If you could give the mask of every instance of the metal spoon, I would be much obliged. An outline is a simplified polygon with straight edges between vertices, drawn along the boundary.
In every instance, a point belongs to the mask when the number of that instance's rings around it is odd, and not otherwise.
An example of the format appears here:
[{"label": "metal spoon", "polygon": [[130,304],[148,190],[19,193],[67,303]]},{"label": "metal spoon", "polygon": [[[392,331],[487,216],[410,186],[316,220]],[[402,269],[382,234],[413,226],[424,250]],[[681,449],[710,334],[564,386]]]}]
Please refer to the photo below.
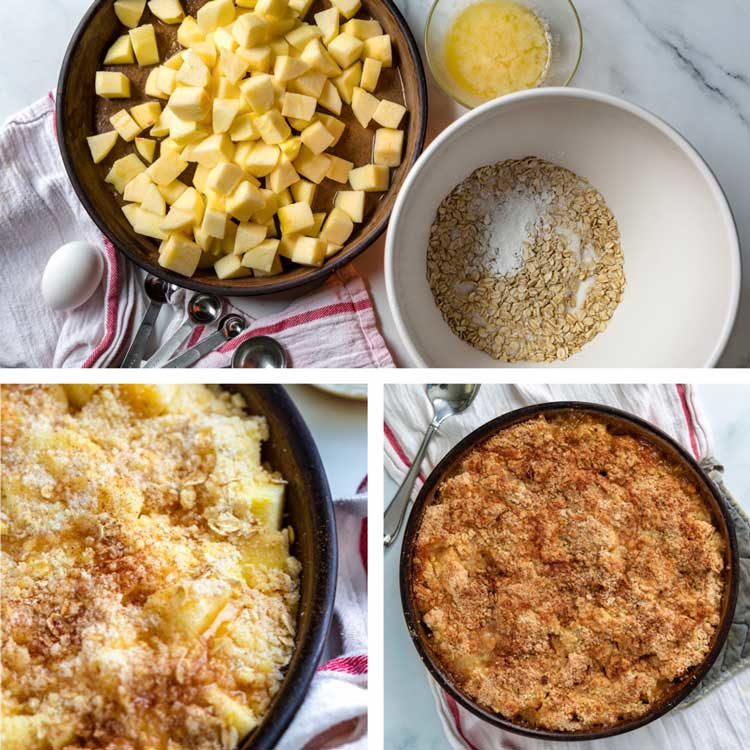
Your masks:
[{"label": "metal spoon", "polygon": [[176,368],[191,367],[222,344],[240,335],[246,327],[245,320],[239,315],[228,315],[219,323],[219,330],[203,339],[194,347],[164,365],[165,368]]},{"label": "metal spoon", "polygon": [[188,305],[188,319],[162,347],[144,364],[144,368],[160,368],[164,366],[190,337],[195,327],[201,325],[210,325],[218,320],[223,308],[221,300],[214,295],[198,293],[193,296]]},{"label": "metal spoon", "polygon": [[384,518],[384,543],[386,547],[391,546],[397,538],[411,500],[411,494],[430,441],[442,423],[449,418],[463,412],[471,405],[479,390],[480,385],[458,384],[437,385],[431,384],[426,386],[426,393],[433,406],[433,417],[408,473],[385,513]]},{"label": "metal spoon", "polygon": [[152,333],[162,305],[167,302],[169,295],[178,288],[150,275],[146,277],[144,286],[146,293],[151,301],[133,341],[121,364],[121,368],[140,368],[148,341]]},{"label": "metal spoon", "polygon": [[259,336],[250,338],[238,346],[234,354],[231,368],[257,369],[286,369],[288,364],[286,351],[276,340],[265,336]]}]

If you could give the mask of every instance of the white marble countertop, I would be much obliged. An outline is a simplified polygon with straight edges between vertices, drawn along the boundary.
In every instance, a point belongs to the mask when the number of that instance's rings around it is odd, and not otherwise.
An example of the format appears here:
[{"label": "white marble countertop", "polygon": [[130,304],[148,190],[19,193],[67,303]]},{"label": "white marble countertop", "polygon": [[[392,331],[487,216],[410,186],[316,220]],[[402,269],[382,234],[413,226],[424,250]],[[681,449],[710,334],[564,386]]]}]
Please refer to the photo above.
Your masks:
[{"label": "white marble countertop", "polygon": [[[573,85],[620,95],[659,114],[679,129],[702,153],[728,193],[739,227],[745,255],[744,288],[739,320],[721,365],[750,367],[750,201],[746,198],[750,187],[750,67],[746,41],[750,20],[750,5],[744,0],[576,0],[585,30],[585,50],[582,65]],[[90,0],[4,0],[0,5],[0,25],[4,30],[0,121],[56,87],[57,75],[69,38]],[[374,297],[381,327],[398,363],[405,361],[405,352],[395,330],[386,299],[383,270],[383,239],[356,261],[357,270],[365,277]],[[431,84],[429,132],[432,138],[461,111]],[[397,0],[419,40],[431,0]],[[243,304],[254,317],[284,307],[284,300]]]},{"label": "white marble countertop", "polygon": [[[398,583],[398,565],[401,547],[398,543],[385,553],[384,576],[385,616],[385,677],[387,688],[385,692],[385,747],[389,750],[441,750],[448,747],[441,728],[432,695],[429,689],[425,672],[406,630],[402,613]],[[714,434],[715,455],[725,466],[725,476],[727,487],[750,514],[750,386],[704,386],[698,388],[699,398]],[[398,487],[386,474],[385,481],[385,498],[388,503]],[[601,750],[607,750],[607,741],[601,741]]]}]

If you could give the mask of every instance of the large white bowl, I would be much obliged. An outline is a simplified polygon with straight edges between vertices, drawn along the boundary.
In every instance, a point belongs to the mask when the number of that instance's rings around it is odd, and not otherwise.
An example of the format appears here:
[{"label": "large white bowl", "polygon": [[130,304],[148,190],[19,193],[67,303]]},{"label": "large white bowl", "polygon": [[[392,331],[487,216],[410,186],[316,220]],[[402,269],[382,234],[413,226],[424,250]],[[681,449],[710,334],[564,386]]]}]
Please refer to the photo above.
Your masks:
[{"label": "large white bowl", "polygon": [[397,326],[416,367],[509,367],[457,338],[441,317],[426,279],[426,256],[429,234],[439,204],[454,187],[478,167],[508,159],[538,156],[568,168],[587,179],[602,192],[619,223],[625,259],[626,292],[607,330],[566,361],[552,366],[584,367],[714,367],[725,346],[736,317],[741,283],[740,250],[736,225],[721,186],[697,151],[669,125],[641,108],[608,95],[577,89],[552,88],[523,92],[489,102],[463,116],[444,131],[421,156],[402,187],[392,215],[386,246],[386,280],[389,299]]}]

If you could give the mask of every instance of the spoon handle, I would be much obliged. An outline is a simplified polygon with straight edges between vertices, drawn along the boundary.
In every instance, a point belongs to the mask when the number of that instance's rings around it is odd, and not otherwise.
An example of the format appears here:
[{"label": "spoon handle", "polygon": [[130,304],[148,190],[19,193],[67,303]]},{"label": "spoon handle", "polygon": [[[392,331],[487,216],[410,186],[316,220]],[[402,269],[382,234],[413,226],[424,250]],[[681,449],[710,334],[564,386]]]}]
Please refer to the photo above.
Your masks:
[{"label": "spoon handle", "polygon": [[194,328],[193,323],[188,321],[181,326],[170,339],[169,341],[165,342],[151,358],[147,360],[143,366],[145,368],[162,368],[189,338]]},{"label": "spoon handle", "polygon": [[176,368],[191,367],[217,348],[227,340],[227,337],[223,331],[217,331],[202,340],[195,346],[164,365],[165,368]]},{"label": "spoon handle", "polygon": [[121,368],[140,368],[148,341],[152,333],[161,308],[161,304],[151,302],[146,312],[136,335],[126,355],[121,364]]},{"label": "spoon handle", "polygon": [[389,548],[395,541],[398,535],[410,504],[412,491],[430,442],[438,428],[438,424],[434,419],[428,428],[410,469],[403,482],[384,514],[384,545]]}]

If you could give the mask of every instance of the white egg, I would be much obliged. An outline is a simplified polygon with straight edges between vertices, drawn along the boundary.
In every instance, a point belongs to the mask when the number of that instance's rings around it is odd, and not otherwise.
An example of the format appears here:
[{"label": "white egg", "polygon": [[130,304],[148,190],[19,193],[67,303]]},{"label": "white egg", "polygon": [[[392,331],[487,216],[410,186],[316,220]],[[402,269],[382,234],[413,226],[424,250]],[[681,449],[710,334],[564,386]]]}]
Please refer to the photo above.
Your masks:
[{"label": "white egg", "polygon": [[100,250],[92,244],[76,240],[61,247],[49,259],[42,278],[42,291],[43,297],[49,307],[55,310],[70,310],[81,306],[90,299],[98,287],[104,273],[104,262]]}]

